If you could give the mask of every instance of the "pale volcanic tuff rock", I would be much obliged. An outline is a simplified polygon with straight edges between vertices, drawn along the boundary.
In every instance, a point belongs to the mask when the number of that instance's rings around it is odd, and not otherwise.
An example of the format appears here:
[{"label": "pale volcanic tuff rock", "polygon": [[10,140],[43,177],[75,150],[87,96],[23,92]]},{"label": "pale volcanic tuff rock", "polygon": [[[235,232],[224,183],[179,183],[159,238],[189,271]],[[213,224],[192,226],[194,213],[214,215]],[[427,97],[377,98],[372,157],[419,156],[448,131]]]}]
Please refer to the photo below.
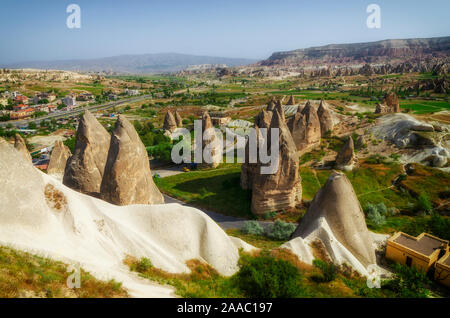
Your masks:
[{"label": "pale volcanic tuff rock", "polygon": [[[277,168],[273,173],[264,174],[258,169],[257,174],[253,177],[252,194],[252,212],[260,216],[269,211],[279,211],[285,209],[294,208],[297,204],[301,202],[301,178],[299,174],[299,160],[296,149],[295,144],[282,116],[278,111],[274,110],[270,128],[279,128],[279,150]],[[271,135],[268,133],[268,143],[269,151],[274,151],[271,147]],[[258,167],[261,168],[261,163]]]},{"label": "pale volcanic tuff rock", "polygon": [[330,110],[327,104],[322,100],[317,110],[317,114],[319,119],[321,131],[321,135],[322,137],[326,135],[326,133],[333,130],[334,126],[332,115]]},{"label": "pale volcanic tuff rock", "polygon": [[262,110],[257,116],[255,119],[255,126],[257,126],[259,128],[269,128],[271,121],[273,113],[272,111],[268,111]]},{"label": "pale volcanic tuff rock", "polygon": [[[259,143],[259,139],[260,133],[258,125],[255,125],[255,131],[257,139],[256,140],[256,154],[254,154],[256,162],[250,162],[250,148],[249,139],[246,140],[245,151],[245,159],[241,167],[241,171],[240,182],[241,188],[245,190],[252,189],[255,176],[259,173],[260,167],[257,162],[258,151]],[[271,114],[273,112],[266,112]],[[269,125],[270,127],[270,122]]]},{"label": "pale volcanic tuff rock", "polygon": [[177,127],[179,128],[183,127],[182,118],[178,112],[179,111],[175,111],[174,116],[176,123]]},{"label": "pale volcanic tuff rock", "polygon": [[399,104],[398,96],[395,93],[391,92],[389,93],[387,93],[384,99],[384,103],[391,109],[391,112],[397,113],[400,111]]},{"label": "pale volcanic tuff rock", "polygon": [[377,114],[394,113],[398,113],[400,110],[398,97],[395,93],[391,92],[386,94],[384,100],[382,104],[377,104],[375,112]]},{"label": "pale volcanic tuff rock", "polygon": [[341,148],[336,157],[336,165],[339,169],[346,170],[350,170],[352,169],[355,162],[354,144],[353,139],[350,135],[347,140],[343,147]]},{"label": "pale volcanic tuff rock", "polygon": [[79,193],[65,186],[61,182],[34,168],[32,164],[16,151],[13,146],[0,138],[0,178],[3,182],[0,191],[1,202],[0,207],[0,243],[56,260],[66,260],[70,263],[78,263],[98,279],[114,279],[122,284],[132,297],[174,297],[172,288],[151,283],[141,279],[124,269],[123,260],[126,254],[138,259],[147,257],[155,267],[170,273],[189,273],[191,269],[185,264],[188,260],[197,259],[212,266],[222,275],[231,276],[238,270],[239,248],[252,249],[249,245],[239,240],[231,239],[208,215],[197,209],[177,204],[117,206],[96,198]]},{"label": "pale volcanic tuff rock", "polygon": [[170,110],[168,110],[165,116],[163,127],[163,130],[172,132],[176,130],[177,126],[177,123],[174,116]]},{"label": "pale volcanic tuff rock", "polygon": [[15,140],[14,145],[15,149],[19,151],[25,158],[31,162],[32,162],[32,159],[30,154],[27,148],[26,144],[24,140],[19,134],[15,134]]},{"label": "pale volcanic tuff rock", "polygon": [[100,190],[102,199],[111,203],[118,205],[145,204],[160,204],[164,203],[164,198],[154,183],[152,177],[150,169],[150,165],[146,149],[134,127],[124,116],[119,115],[114,128],[109,149],[105,170]]},{"label": "pale volcanic tuff rock", "polygon": [[272,98],[269,102],[266,109],[268,111],[273,111],[273,110],[275,106],[275,100]]},{"label": "pale volcanic tuff rock", "polygon": [[66,146],[59,140],[57,140],[52,150],[48,167],[46,172],[50,175],[54,175],[61,178],[64,174],[65,168],[67,161],[71,155],[70,149]]},{"label": "pale volcanic tuff rock", "polygon": [[76,135],[76,141],[74,153],[67,161],[64,173],[63,182],[65,185],[80,192],[96,195],[100,193],[100,187],[104,173],[110,142],[110,135],[106,130],[89,111],[86,111],[80,119]]},{"label": "pale volcanic tuff rock", "polygon": [[282,247],[292,249],[301,260],[311,263],[313,259],[310,244],[317,240],[321,241],[332,260],[336,263],[341,264],[346,263],[351,265],[360,273],[367,274],[366,268],[372,264],[376,264],[375,250],[372,238],[367,228],[363,211],[352,186],[345,174],[333,171],[325,184],[316,194],[307,212],[294,232],[290,241]]},{"label": "pale volcanic tuff rock", "polygon": [[294,105],[296,104],[295,99],[293,95],[292,94],[289,98],[288,103],[287,101],[286,105]]},{"label": "pale volcanic tuff rock", "polygon": [[281,116],[281,117],[284,121],[286,117],[285,118],[285,113],[284,108],[282,104],[282,101],[281,100],[277,100],[275,104],[274,111],[278,111]]},{"label": "pale volcanic tuff rock", "polygon": [[205,161],[205,156],[203,156],[203,160],[202,167],[216,168],[219,164],[221,159],[221,155],[220,150],[218,147],[216,138],[217,138],[209,113],[205,111],[202,116],[202,133],[203,131],[202,148],[203,150],[207,149],[206,152],[211,152],[211,162],[209,163]]},{"label": "pale volcanic tuff rock", "polygon": [[311,104],[309,100],[304,107],[299,109],[299,110],[294,116],[289,119],[287,124],[291,133],[293,139],[298,151],[302,153],[309,150],[314,147],[320,144],[321,132],[321,127],[319,119],[317,112]]}]

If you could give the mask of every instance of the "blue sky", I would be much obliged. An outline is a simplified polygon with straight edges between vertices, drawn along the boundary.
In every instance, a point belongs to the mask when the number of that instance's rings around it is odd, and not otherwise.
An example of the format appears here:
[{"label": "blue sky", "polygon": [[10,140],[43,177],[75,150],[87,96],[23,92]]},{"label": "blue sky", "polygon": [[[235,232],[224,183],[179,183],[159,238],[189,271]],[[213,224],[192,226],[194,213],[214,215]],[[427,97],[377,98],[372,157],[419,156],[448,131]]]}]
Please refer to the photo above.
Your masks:
[{"label": "blue sky", "polygon": [[[340,0],[167,0],[163,1],[151,0],[69,0],[0,0],[0,63],[8,63],[22,61],[104,57],[125,54],[136,54],[170,52],[228,57],[267,58],[273,52],[336,43],[367,42],[391,38],[450,36],[450,0],[430,0],[426,1],[412,0]],[[68,29],[66,25],[66,6],[76,2],[81,8],[81,29]],[[366,6],[376,2],[381,8],[381,29],[368,29],[366,25]]]}]

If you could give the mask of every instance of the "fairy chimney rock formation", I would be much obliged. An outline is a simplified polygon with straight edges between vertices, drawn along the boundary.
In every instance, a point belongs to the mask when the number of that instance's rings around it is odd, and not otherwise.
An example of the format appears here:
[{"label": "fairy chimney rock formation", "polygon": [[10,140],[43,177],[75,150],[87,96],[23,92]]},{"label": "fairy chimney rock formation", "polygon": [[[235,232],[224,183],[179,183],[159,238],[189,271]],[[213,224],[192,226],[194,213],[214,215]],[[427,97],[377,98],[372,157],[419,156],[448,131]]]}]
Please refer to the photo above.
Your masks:
[{"label": "fairy chimney rock formation", "polygon": [[279,101],[278,99],[275,105],[274,110],[274,111],[278,111],[281,116],[282,119],[285,120],[285,114],[284,107],[283,107],[281,99]]},{"label": "fairy chimney rock formation", "polygon": [[293,116],[288,120],[288,126],[295,144],[299,152],[303,153],[311,149],[320,144],[321,134],[321,128],[319,118],[317,112],[314,108],[309,101],[308,101],[304,107],[300,110]]},{"label": "fairy chimney rock formation", "polygon": [[47,170],[47,174],[54,175],[60,177],[64,175],[65,168],[67,161],[71,155],[70,149],[61,142],[63,141],[57,140],[52,150]]},{"label": "fairy chimney rock formation", "polygon": [[269,111],[262,110],[256,117],[255,120],[255,126],[257,126],[259,128],[269,128],[273,114],[273,112]]},{"label": "fairy chimney rock formation", "polygon": [[[328,179],[324,186],[317,192],[307,212],[292,236],[292,239],[299,237],[306,239],[314,237],[322,241],[332,259],[344,256],[346,253],[333,253],[342,248],[339,244],[340,243],[365,267],[376,263],[375,251],[370,233],[367,228],[363,211],[353,188],[345,174],[337,172],[333,172]],[[335,238],[339,242],[334,242]]]},{"label": "fairy chimney rock formation", "polygon": [[163,127],[163,130],[171,132],[175,131],[177,127],[177,123],[174,116],[170,110],[168,110],[165,116]]},{"label": "fairy chimney rock formation", "polygon": [[[258,148],[259,144],[258,143],[260,134],[258,125],[255,125],[255,137],[256,135],[255,147],[256,153],[253,153],[253,157],[250,161],[250,139],[248,138],[246,139],[245,150],[245,159],[241,166],[241,170],[240,181],[241,188],[245,190],[252,189],[254,179],[260,170],[257,160],[258,152]],[[267,112],[271,114],[273,112]],[[269,125],[270,127],[270,122]]]},{"label": "fairy chimney rock formation", "polygon": [[317,114],[319,119],[321,131],[321,135],[322,137],[333,130],[334,126],[332,115],[330,110],[327,104],[322,100],[317,110]]},{"label": "fairy chimney rock formation", "polygon": [[[212,168],[216,168],[219,164],[221,159],[221,148],[219,150],[216,138],[217,138],[214,127],[211,120],[209,113],[205,111],[202,116],[202,130],[203,136],[202,140],[203,158],[203,162],[201,165],[204,167]],[[208,157],[209,162],[205,159],[207,153],[209,158]]]},{"label": "fairy chimney rock formation", "polygon": [[[251,207],[253,214],[262,215],[269,211],[277,211],[294,208],[297,204],[301,202],[301,178],[299,174],[299,159],[294,142],[284,120],[279,112],[275,111],[273,115],[270,128],[279,128],[279,148],[274,150],[271,146],[271,135],[268,133],[268,147],[270,152],[278,150],[278,162],[276,162],[274,171],[271,173],[263,174],[261,168],[264,166],[260,163],[256,174],[253,178],[252,193],[252,202]],[[268,167],[268,164],[263,165]]]},{"label": "fairy chimney rock formation", "polygon": [[174,115],[176,123],[176,126],[179,128],[183,127],[182,118],[178,112],[179,111],[175,111]]},{"label": "fairy chimney rock formation", "polygon": [[388,92],[390,93],[387,93],[384,99],[384,104],[387,105],[390,110],[390,112],[397,113],[400,111],[399,104],[398,96],[393,92]]},{"label": "fairy chimney rock formation", "polygon": [[79,121],[76,137],[76,141],[74,153],[67,161],[64,173],[63,182],[65,185],[77,191],[89,194],[99,194],[106,163],[111,136],[106,130],[89,111],[86,111]]},{"label": "fairy chimney rock formation", "polygon": [[19,134],[15,134],[15,140],[14,145],[15,149],[19,151],[28,161],[32,162],[32,159],[30,154],[27,148],[26,144],[24,140]]},{"label": "fairy chimney rock formation", "polygon": [[379,104],[376,105],[375,114],[376,114],[396,113],[400,112],[398,96],[395,93],[391,92],[386,94],[383,103]]},{"label": "fairy chimney rock formation", "polygon": [[268,103],[266,110],[269,111],[273,111],[273,110],[275,106],[275,100],[272,98]]},{"label": "fairy chimney rock formation", "polygon": [[289,98],[289,99],[286,105],[295,105],[296,103],[295,104],[295,99],[293,95],[292,94]]},{"label": "fairy chimney rock formation", "polygon": [[117,205],[146,204],[160,204],[164,203],[164,198],[154,183],[151,172],[149,160],[146,149],[134,127],[124,116],[119,115],[114,128],[109,149],[104,176],[101,185],[101,199]]},{"label": "fairy chimney rock formation", "polygon": [[339,169],[346,170],[351,170],[355,161],[354,146],[353,138],[350,136],[347,140],[343,147],[341,148],[336,157],[336,165]]}]

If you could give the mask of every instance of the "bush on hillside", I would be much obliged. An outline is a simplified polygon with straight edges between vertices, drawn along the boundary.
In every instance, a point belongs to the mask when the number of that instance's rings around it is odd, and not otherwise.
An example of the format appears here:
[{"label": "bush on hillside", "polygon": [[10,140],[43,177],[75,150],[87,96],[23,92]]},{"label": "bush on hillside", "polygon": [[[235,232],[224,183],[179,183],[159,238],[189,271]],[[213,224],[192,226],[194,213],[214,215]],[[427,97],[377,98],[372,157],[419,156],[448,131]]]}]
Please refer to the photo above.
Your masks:
[{"label": "bush on hillside", "polygon": [[450,218],[445,218],[440,215],[437,213],[432,213],[432,214],[429,220],[428,219],[428,224],[429,232],[434,235],[445,240],[450,240]]},{"label": "bush on hillside", "polygon": [[314,275],[310,278],[317,282],[330,282],[336,279],[338,269],[336,265],[332,263],[328,263],[323,261],[319,259],[314,259],[313,262],[314,267],[318,268],[321,272],[321,274],[319,275]]},{"label": "bush on hillside", "polygon": [[235,277],[235,281],[240,290],[248,297],[255,298],[289,298],[298,296],[302,293],[302,289],[299,284],[301,276],[297,267],[287,261],[270,256],[268,253],[264,253],[258,257],[242,256],[239,262],[240,269]]},{"label": "bush on hillside", "polygon": [[423,193],[421,193],[418,198],[417,204],[416,207],[417,212],[421,212],[426,214],[430,214],[432,212],[433,208],[432,204],[427,195]]},{"label": "bush on hillside", "polygon": [[152,268],[153,266],[151,262],[148,258],[142,258],[138,263],[136,266],[136,271],[143,273]]},{"label": "bush on hillside", "polygon": [[277,212],[273,211],[269,211],[271,212],[266,212],[263,217],[264,217],[265,220],[271,219],[275,217],[277,214]]},{"label": "bush on hillside", "polygon": [[368,219],[376,226],[380,226],[384,224],[385,224],[386,220],[387,209],[383,202],[376,205],[368,203],[365,210]]},{"label": "bush on hillside", "polygon": [[270,225],[267,232],[267,236],[272,239],[277,240],[288,240],[292,234],[295,230],[296,226],[294,224],[281,221],[281,220],[277,219],[274,223]]},{"label": "bush on hillside", "polygon": [[252,220],[250,221],[245,221],[243,225],[243,227],[241,231],[246,234],[257,235],[261,235],[264,233],[264,229],[263,228],[259,223],[258,221]]},{"label": "bush on hillside", "polygon": [[428,296],[429,292],[427,288],[430,282],[426,274],[422,271],[418,270],[414,267],[408,267],[404,265],[399,264],[395,264],[393,268],[395,272],[394,278],[383,283],[383,287],[391,290],[396,293],[398,297],[407,298],[425,298]]}]

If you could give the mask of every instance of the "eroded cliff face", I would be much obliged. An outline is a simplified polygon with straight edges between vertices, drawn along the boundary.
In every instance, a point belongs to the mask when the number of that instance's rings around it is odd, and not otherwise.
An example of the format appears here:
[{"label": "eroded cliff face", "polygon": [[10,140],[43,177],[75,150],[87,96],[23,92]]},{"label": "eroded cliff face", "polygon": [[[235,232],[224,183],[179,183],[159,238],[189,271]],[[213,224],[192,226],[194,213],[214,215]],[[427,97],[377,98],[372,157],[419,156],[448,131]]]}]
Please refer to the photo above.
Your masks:
[{"label": "eroded cliff face", "polygon": [[258,63],[258,65],[265,66],[281,65],[279,66],[297,65],[308,66],[317,65],[317,63],[332,64],[339,64],[344,63],[348,64],[388,62],[393,59],[404,60],[408,60],[415,57],[433,56],[438,57],[440,56],[445,57],[450,53],[450,37],[440,37],[438,38],[414,39],[384,40],[375,42],[344,44],[335,44],[283,52],[277,52],[267,59]]}]

